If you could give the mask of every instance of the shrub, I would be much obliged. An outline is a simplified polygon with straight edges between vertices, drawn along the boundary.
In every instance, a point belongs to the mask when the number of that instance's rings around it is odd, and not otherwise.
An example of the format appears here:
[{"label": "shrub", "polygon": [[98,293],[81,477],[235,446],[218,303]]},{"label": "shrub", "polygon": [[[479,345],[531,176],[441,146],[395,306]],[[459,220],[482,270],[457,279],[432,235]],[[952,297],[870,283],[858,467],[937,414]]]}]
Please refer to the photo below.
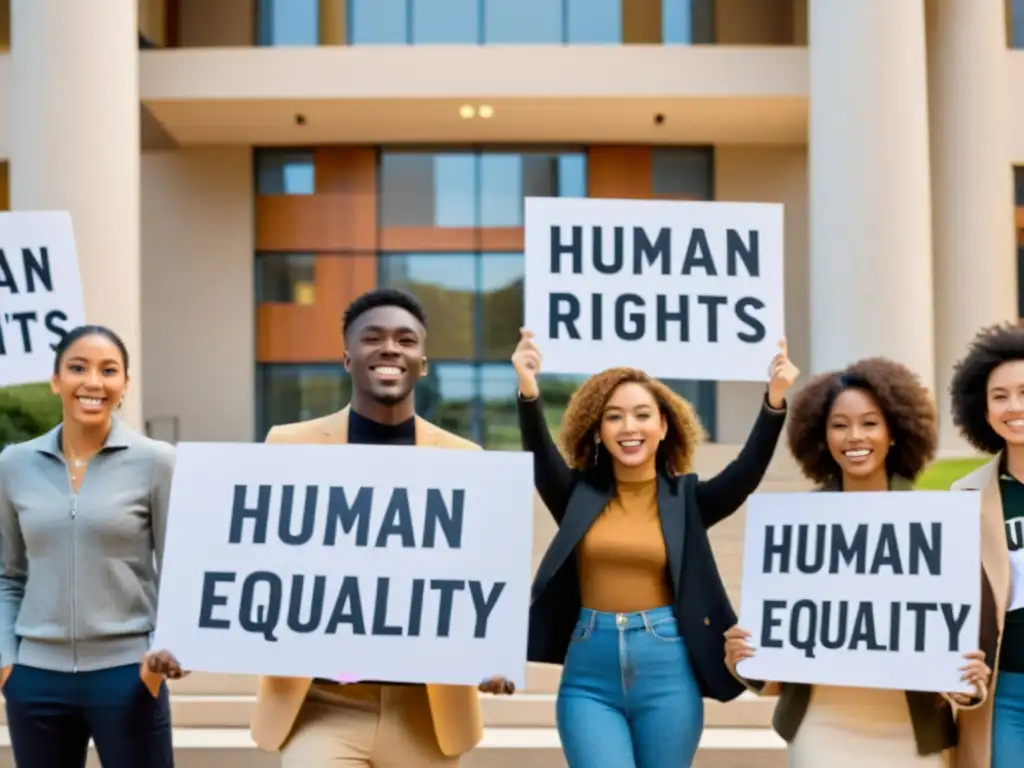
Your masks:
[{"label": "shrub", "polygon": [[20,386],[0,388],[0,449],[9,444],[21,442],[38,436],[50,430],[61,421],[61,401],[51,393],[47,384],[32,384]]}]

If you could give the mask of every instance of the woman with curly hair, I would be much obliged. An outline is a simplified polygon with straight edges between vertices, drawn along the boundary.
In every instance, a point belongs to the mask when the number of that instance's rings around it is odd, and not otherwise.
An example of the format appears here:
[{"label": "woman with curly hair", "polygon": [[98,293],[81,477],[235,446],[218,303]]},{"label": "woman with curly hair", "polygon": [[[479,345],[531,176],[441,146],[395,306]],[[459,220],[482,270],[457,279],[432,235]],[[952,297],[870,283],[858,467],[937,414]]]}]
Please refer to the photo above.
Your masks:
[{"label": "woman with curly hair", "polygon": [[965,768],[1008,768],[1024,764],[1024,329],[1011,325],[998,325],[981,330],[962,359],[955,367],[950,388],[954,423],[971,446],[993,457],[988,463],[952,485],[954,489],[979,490],[982,495],[981,555],[986,581],[991,587],[994,619],[989,648],[994,669],[990,686],[992,693],[983,706],[959,714],[960,741],[957,764]]},{"label": "woman with curly hair", "polygon": [[[936,411],[929,393],[907,367],[880,357],[857,362],[842,371],[820,375],[807,384],[794,400],[788,431],[790,450],[804,473],[824,492],[911,491],[914,479],[934,456],[938,440]],[[726,658],[729,669],[755,693],[779,696],[772,724],[787,744],[790,768],[859,768],[873,764],[889,768],[939,768],[946,765],[944,753],[957,743],[951,701],[962,707],[978,706],[986,696],[985,685],[989,673],[982,651],[965,653],[964,679],[974,684],[976,696],[747,680],[736,673],[736,663],[755,654],[747,631],[735,626],[726,633]]]},{"label": "woman with curly hair", "polygon": [[525,330],[512,359],[518,378],[520,423],[524,449],[533,453],[536,488],[560,527],[535,575],[530,616],[529,660],[564,665],[556,706],[557,724],[567,762],[573,768],[679,768],[692,765],[703,726],[703,697],[728,702],[744,689],[728,672],[721,654],[721,636],[736,620],[710,548],[707,529],[735,512],[760,483],[776,447],[786,415],[785,395],[799,373],[786,354],[785,342],[772,362],[767,394],[751,436],[735,461],[714,478],[699,481],[692,471],[692,458],[703,431],[691,406],[664,384],[636,369],[612,368],[590,378],[573,394],[564,417],[561,439],[568,464],[553,443],[542,410],[537,379],[542,359],[530,333]]}]

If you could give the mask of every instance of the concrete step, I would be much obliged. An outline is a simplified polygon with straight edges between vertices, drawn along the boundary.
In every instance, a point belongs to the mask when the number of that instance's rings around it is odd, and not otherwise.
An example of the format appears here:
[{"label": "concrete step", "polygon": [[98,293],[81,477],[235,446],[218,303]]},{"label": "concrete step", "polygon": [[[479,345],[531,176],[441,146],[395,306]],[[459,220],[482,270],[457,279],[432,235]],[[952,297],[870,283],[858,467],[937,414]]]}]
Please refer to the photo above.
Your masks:
[{"label": "concrete step", "polygon": [[[561,749],[557,733],[554,728],[488,728],[479,747],[464,757],[461,763],[462,768],[567,768]],[[246,729],[188,728],[175,728],[174,737],[177,768],[279,768],[279,761],[276,756],[259,751],[252,743]],[[785,745],[774,733],[765,729],[721,729],[709,728],[704,731],[694,768],[785,768]],[[0,768],[15,768],[9,745],[9,735],[5,728],[0,730]],[[101,768],[95,752],[91,750],[87,768]]]}]

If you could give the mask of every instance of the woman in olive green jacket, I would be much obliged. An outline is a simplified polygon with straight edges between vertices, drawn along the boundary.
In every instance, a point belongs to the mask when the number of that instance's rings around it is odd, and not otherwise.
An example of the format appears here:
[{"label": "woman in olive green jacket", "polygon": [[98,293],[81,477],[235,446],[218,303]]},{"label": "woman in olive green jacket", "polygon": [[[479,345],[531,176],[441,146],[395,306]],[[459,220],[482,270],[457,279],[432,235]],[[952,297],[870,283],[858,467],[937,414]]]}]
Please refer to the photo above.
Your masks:
[{"label": "woman in olive green jacket", "polygon": [[[988,670],[981,650],[965,654],[964,677],[975,686],[976,696],[747,680],[735,673],[737,662],[754,654],[747,631],[735,626],[726,635],[726,656],[730,669],[748,688],[760,694],[779,696],[772,725],[787,742],[790,768],[858,768],[875,765],[891,768],[941,768],[956,739],[953,706],[978,706],[985,699]],[[937,420],[933,400],[911,371],[897,363],[877,357],[856,363],[843,371],[818,376],[799,393],[792,403],[788,434],[791,450],[803,472],[825,492],[910,490],[913,480],[934,455],[937,445]]]}]

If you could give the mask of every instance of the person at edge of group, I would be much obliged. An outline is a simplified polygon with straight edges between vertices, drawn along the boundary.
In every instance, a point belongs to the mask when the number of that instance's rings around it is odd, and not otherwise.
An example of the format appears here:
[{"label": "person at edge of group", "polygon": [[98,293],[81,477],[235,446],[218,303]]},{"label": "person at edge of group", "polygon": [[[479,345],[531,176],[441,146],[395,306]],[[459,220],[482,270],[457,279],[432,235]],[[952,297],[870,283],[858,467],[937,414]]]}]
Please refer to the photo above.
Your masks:
[{"label": "person at edge of group", "polygon": [[567,763],[573,768],[679,768],[693,764],[703,726],[703,697],[727,702],[740,694],[744,687],[728,672],[721,654],[721,636],[736,620],[713,555],[707,530],[739,509],[761,481],[773,456],[786,416],[785,396],[799,372],[788,357],[784,339],[770,366],[769,382],[753,429],[738,457],[715,477],[700,481],[692,471],[693,456],[703,431],[691,405],[658,380],[634,368],[611,368],[588,379],[573,395],[564,416],[561,439],[567,463],[550,436],[537,379],[542,358],[531,332],[523,330],[512,360],[518,379],[518,404],[523,447],[533,455],[536,488],[559,527],[535,575],[530,612],[528,660],[564,665],[556,703],[557,725]]},{"label": "person at edge of group", "polygon": [[[264,751],[280,753],[282,768],[327,768],[339,764],[377,768],[456,768],[462,755],[477,746],[484,733],[477,686],[425,685],[377,681],[344,683],[326,678],[261,677],[251,725],[252,740]],[[352,378],[352,403],[340,411],[317,419],[272,427],[265,440],[272,444],[363,444],[432,447],[460,450],[480,450],[480,446],[431,424],[415,414],[415,383],[426,374],[427,316],[416,297],[394,289],[373,289],[354,300],[343,314],[344,366]],[[512,682],[496,676],[478,685],[481,692],[505,695],[515,692]],[[163,668],[179,668],[172,654],[159,656]],[[339,676],[344,661],[338,658]]]},{"label": "person at edge of group", "polygon": [[994,661],[989,696],[982,706],[958,714],[959,740],[956,765],[960,768],[1017,768],[1024,765],[1024,328],[1007,324],[982,329],[954,369],[950,387],[953,422],[972,446],[994,458],[953,485],[954,490],[977,490],[981,492],[981,556],[984,571],[993,591],[996,626],[987,650]]},{"label": "person at edge of group", "polygon": [[0,677],[15,764],[27,768],[82,768],[91,737],[104,768],[169,768],[174,765],[169,695],[161,674],[150,670],[147,655],[155,620],[157,591],[175,453],[173,446],[139,434],[115,416],[129,385],[129,354],[122,340],[107,327],[91,325],[74,328],[56,346],[51,389],[62,401],[62,423],[36,439],[8,446],[0,455],[0,538],[3,542],[0,584]]},{"label": "person at edge of group", "polygon": [[[964,653],[963,679],[974,686],[976,695],[861,688],[744,679],[735,669],[738,662],[754,655],[749,632],[734,626],[726,633],[725,650],[727,664],[734,675],[756,694],[778,696],[773,719],[774,730],[787,742],[789,768],[861,768],[872,765],[888,768],[938,768],[947,764],[948,751],[957,743],[952,703],[964,708],[980,706],[985,699],[989,671],[981,651]],[[938,439],[936,406],[914,373],[901,364],[882,358],[870,358],[854,363],[843,371],[823,374],[811,380],[793,400],[788,429],[789,448],[805,476],[817,484],[820,492],[912,491],[914,479],[935,455]],[[995,623],[991,612],[982,606],[982,625]]]}]

